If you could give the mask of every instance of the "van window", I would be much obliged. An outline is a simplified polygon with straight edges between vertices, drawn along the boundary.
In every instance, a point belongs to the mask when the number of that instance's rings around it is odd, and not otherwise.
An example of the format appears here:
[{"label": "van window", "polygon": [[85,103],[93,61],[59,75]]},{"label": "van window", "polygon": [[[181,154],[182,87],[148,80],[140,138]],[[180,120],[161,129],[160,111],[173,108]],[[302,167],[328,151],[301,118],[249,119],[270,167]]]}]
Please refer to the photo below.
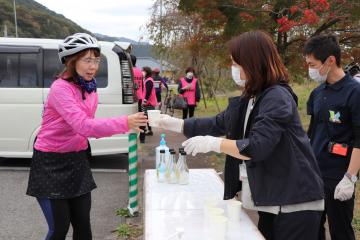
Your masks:
[{"label": "van window", "polygon": [[29,88],[40,87],[40,83],[38,81],[38,65],[40,64],[38,60],[40,55],[36,53],[0,53],[0,88]]},{"label": "van window", "polygon": [[99,69],[96,76],[97,86],[99,88],[106,88],[108,84],[108,66],[106,57],[102,54],[101,53],[101,57]]},{"label": "van window", "polygon": [[[60,61],[58,55],[58,50],[50,49],[44,49],[44,87],[50,87],[52,83],[56,78],[56,76],[62,72],[64,68],[64,66]],[[103,88],[107,87],[108,83],[107,59],[106,58],[102,53],[101,56],[101,60],[98,72],[96,77],[97,83],[97,87],[99,88]]]},{"label": "van window", "polygon": [[64,67],[64,66],[60,61],[58,53],[58,50],[52,49],[44,49],[44,61],[43,76],[44,86],[45,88],[49,88],[54,80],[55,80],[57,75],[63,71]]},{"label": "van window", "polygon": [[20,65],[19,78],[19,86],[22,87],[37,87],[39,86],[38,79],[38,73],[37,66],[38,54],[20,54],[20,62],[19,67]]}]

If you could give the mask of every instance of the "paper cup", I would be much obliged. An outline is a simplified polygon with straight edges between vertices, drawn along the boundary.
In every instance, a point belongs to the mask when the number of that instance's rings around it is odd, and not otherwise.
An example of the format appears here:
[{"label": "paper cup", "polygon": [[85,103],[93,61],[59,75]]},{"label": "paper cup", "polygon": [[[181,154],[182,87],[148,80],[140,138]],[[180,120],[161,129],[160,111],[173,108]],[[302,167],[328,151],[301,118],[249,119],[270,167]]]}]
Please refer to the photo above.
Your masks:
[{"label": "paper cup", "polygon": [[226,239],[227,231],[228,218],[227,218],[223,216],[215,215],[216,216],[212,216],[210,222],[210,227],[212,234],[213,239],[220,240]]},{"label": "paper cup", "polygon": [[211,228],[211,222],[213,217],[220,216],[224,216],[224,209],[216,207],[208,206],[205,205],[204,208],[204,226],[206,230],[212,229]]},{"label": "paper cup", "polygon": [[240,221],[241,208],[242,204],[240,201],[234,200],[228,200],[227,203],[227,215],[230,221]]},{"label": "paper cup", "polygon": [[147,113],[150,127],[151,126],[156,127],[158,126],[158,122],[160,118],[160,115],[161,111],[159,110],[147,110]]},{"label": "paper cup", "polygon": [[207,198],[206,200],[205,198],[204,205],[204,209],[217,207],[219,203],[219,201],[217,199],[213,198]]},{"label": "paper cup", "polygon": [[205,209],[205,213],[206,215],[211,217],[212,216],[222,216],[224,213],[224,209],[215,207],[206,207]]}]

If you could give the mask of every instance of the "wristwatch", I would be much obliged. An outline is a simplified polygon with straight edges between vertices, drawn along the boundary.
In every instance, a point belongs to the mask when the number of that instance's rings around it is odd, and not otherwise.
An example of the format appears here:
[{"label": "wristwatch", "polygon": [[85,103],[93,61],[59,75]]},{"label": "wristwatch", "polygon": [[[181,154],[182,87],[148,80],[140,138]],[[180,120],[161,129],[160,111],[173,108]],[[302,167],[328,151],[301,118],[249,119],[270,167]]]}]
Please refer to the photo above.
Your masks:
[{"label": "wristwatch", "polygon": [[356,183],[356,182],[358,179],[359,178],[355,175],[351,175],[350,173],[346,172],[345,175],[348,179],[349,178],[352,183]]}]

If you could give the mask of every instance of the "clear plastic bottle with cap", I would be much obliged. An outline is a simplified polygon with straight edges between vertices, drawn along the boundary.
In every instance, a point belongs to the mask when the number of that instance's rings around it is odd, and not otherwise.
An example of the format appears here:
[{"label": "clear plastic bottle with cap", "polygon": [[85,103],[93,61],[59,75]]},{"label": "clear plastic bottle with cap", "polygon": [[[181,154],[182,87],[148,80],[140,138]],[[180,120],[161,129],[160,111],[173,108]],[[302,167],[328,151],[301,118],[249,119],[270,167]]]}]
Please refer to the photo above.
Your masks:
[{"label": "clear plastic bottle with cap", "polygon": [[176,175],[178,179],[178,183],[181,184],[188,184],[189,182],[189,170],[186,161],[186,152],[182,149],[180,149],[179,152],[179,157],[176,168]]},{"label": "clear plastic bottle with cap", "polygon": [[163,149],[161,150],[160,151],[160,157],[159,164],[157,166],[156,170],[157,174],[157,178],[158,182],[164,182],[165,180],[166,167],[165,160],[165,150]]},{"label": "clear plastic bottle with cap", "polygon": [[174,149],[171,149],[169,150],[170,154],[168,161],[166,163],[166,170],[165,181],[168,183],[174,184],[178,182],[178,180],[176,174],[177,165],[176,164],[176,160],[175,156],[176,152]]},{"label": "clear plastic bottle with cap", "polygon": [[160,137],[161,137],[160,144],[157,148],[156,146],[155,152],[156,160],[155,166],[156,168],[159,164],[160,158],[160,150],[165,150],[165,163],[166,161],[166,160],[169,156],[169,149],[166,144],[165,138],[165,134],[161,134]]}]

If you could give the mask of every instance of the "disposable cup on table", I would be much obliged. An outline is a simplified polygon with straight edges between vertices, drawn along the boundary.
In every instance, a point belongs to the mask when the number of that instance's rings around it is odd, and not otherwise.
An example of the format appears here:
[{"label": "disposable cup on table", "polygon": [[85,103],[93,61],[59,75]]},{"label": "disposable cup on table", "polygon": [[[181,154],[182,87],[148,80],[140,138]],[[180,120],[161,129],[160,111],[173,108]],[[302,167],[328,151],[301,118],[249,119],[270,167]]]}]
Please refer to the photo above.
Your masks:
[{"label": "disposable cup on table", "polygon": [[217,207],[219,204],[219,202],[217,198],[213,197],[209,197],[205,199],[204,202],[204,206],[207,207]]},{"label": "disposable cup on table", "polygon": [[234,200],[228,200],[227,203],[227,215],[230,221],[240,221],[241,210],[242,204],[240,201]]},{"label": "disposable cup on table", "polygon": [[224,209],[216,207],[204,206],[204,227],[206,232],[210,232],[207,230],[211,229],[211,221],[213,217],[220,216],[224,216]]},{"label": "disposable cup on table", "polygon": [[206,218],[210,218],[208,217],[212,216],[224,215],[224,209],[216,207],[212,207],[206,206],[204,208],[204,213]]},{"label": "disposable cup on table", "polygon": [[227,232],[228,218],[224,216],[214,215],[210,217],[210,231],[211,233],[212,239],[221,240],[225,240],[226,238]]},{"label": "disposable cup on table", "polygon": [[149,121],[149,125],[153,127],[157,127],[158,126],[158,122],[160,118],[160,115],[161,111],[159,110],[147,110],[148,119]]}]

